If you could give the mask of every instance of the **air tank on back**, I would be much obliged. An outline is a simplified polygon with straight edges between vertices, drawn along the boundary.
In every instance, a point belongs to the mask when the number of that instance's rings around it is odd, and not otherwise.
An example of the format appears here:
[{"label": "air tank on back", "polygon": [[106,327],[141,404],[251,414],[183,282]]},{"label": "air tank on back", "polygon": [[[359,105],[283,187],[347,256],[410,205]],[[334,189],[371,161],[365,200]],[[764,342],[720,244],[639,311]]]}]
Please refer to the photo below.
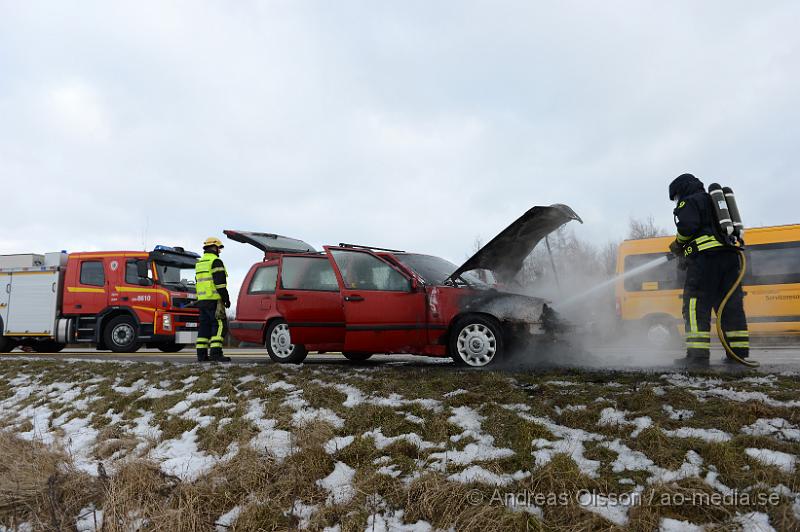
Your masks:
[{"label": "air tank on back", "polygon": [[742,242],[744,238],[744,229],[742,220],[734,192],[730,187],[723,187],[722,190],[724,194],[734,228],[734,235]]},{"label": "air tank on back", "polygon": [[712,199],[713,206],[720,229],[724,238],[728,241],[734,234],[734,226],[725,196],[721,186],[717,183],[713,183],[707,188]]}]

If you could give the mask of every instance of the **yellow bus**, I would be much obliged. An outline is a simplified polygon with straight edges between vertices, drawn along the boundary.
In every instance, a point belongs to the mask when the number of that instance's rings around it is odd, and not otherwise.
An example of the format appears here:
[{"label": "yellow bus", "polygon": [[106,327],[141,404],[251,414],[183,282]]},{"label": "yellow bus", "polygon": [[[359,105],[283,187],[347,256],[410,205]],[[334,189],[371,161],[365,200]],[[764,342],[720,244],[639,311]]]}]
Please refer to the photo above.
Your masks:
[{"label": "yellow bus", "polygon": [[[745,295],[744,304],[750,330],[753,336],[800,336],[800,224],[747,229],[744,235],[746,243],[747,271],[743,282]],[[645,334],[653,345],[664,346],[681,338],[684,329],[682,315],[682,295],[686,272],[677,269],[678,260],[673,260],[658,267],[617,281],[615,288],[617,315],[625,326],[633,325]],[[674,237],[658,237],[638,240],[625,240],[619,247],[616,272],[620,275],[665,254]]]}]

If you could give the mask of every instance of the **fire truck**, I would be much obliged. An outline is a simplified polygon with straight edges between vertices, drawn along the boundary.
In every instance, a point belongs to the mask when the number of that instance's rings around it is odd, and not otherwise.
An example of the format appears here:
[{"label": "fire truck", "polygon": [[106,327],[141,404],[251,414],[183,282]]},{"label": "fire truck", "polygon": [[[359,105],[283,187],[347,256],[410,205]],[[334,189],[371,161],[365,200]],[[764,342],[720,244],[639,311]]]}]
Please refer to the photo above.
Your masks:
[{"label": "fire truck", "polygon": [[164,352],[176,352],[195,342],[199,311],[193,307],[196,297],[194,282],[194,267],[199,255],[180,248],[158,245],[151,251],[105,251],[95,252],[0,255],[0,352],[10,351],[16,347],[28,347],[38,352],[58,352],[68,344],[94,344],[97,349],[118,352],[134,352],[143,346],[157,348]]}]

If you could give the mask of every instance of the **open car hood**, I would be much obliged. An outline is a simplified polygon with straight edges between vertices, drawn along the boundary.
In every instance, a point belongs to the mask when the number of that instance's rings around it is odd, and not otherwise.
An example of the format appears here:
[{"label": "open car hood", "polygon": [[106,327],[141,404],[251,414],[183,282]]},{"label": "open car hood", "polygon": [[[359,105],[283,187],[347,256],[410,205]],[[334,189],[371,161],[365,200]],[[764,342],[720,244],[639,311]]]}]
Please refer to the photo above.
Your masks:
[{"label": "open car hood", "polygon": [[312,246],[300,240],[295,239],[275,234],[256,232],[229,230],[223,230],[224,234],[230,239],[239,242],[249,244],[261,250],[265,253],[294,253],[317,252]]},{"label": "open car hood", "polygon": [[556,204],[549,206],[535,206],[520,217],[479,250],[453,273],[449,278],[454,279],[466,272],[477,269],[485,269],[493,272],[498,281],[506,283],[512,280],[521,269],[524,261],[538,243],[546,236],[571,220],[576,220],[583,223],[580,217],[568,206],[561,204]]}]

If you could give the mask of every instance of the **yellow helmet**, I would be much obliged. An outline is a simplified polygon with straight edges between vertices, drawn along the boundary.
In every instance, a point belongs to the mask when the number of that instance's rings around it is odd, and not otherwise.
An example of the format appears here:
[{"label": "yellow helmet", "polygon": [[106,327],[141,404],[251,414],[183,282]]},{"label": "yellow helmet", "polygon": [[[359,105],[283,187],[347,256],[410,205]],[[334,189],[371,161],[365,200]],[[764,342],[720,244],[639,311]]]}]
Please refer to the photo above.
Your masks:
[{"label": "yellow helmet", "polygon": [[203,246],[204,247],[215,246],[219,248],[223,248],[224,246],[221,241],[221,240],[215,237],[209,237],[204,241]]}]

